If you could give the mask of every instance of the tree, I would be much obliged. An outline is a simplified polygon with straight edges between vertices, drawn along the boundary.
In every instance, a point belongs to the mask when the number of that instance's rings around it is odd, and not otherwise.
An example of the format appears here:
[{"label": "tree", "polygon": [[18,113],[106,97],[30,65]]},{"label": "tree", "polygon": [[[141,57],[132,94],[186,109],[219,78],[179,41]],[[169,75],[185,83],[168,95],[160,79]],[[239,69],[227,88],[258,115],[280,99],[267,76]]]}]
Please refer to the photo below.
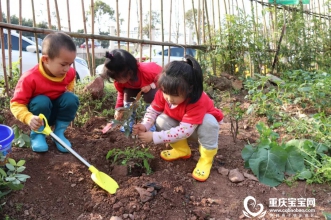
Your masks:
[{"label": "tree", "polygon": [[[33,27],[33,23],[32,19],[28,19],[22,18],[22,25],[25,26],[29,27]],[[10,18],[10,23],[13,24],[19,25],[19,19],[16,15],[12,15]],[[36,27],[39,28],[48,29],[48,24],[46,21],[42,21],[44,22],[38,23],[37,22]],[[31,37],[35,37],[33,32],[22,31],[22,35],[29,38]],[[38,32],[37,37],[43,39],[46,35]],[[3,22],[7,22],[6,14],[2,13],[3,18]],[[57,28],[53,25],[52,24],[52,29],[54,30]]]},{"label": "tree", "polygon": [[[146,38],[150,38],[149,34],[150,24],[150,12],[148,12],[145,16],[144,21],[143,32],[142,30],[143,34],[144,35],[148,37]],[[152,11],[151,22],[151,29],[155,29],[158,23],[159,25],[160,23],[160,14],[158,12],[154,11]]]},{"label": "tree", "polygon": [[[108,48],[109,46],[109,40],[100,40],[101,46],[104,48]],[[103,35],[107,35],[108,37],[109,33],[110,32],[101,32],[98,34]]]},{"label": "tree", "polygon": [[[85,38],[76,38],[74,37],[72,38],[75,44],[75,45],[79,47],[81,44],[85,42]],[[84,29],[80,29],[76,31],[78,32],[76,33],[84,33]]]},{"label": "tree", "polygon": [[[94,4],[94,17],[99,29],[98,28],[99,33],[103,32],[101,31],[102,27],[107,27],[108,30],[110,20],[115,21],[114,15],[115,11],[107,4],[104,2],[100,0],[96,0]],[[87,15],[91,15],[91,11],[87,11]],[[87,21],[89,17],[90,16],[86,16]]]},{"label": "tree", "polygon": [[[195,25],[194,20],[196,19],[197,21],[198,17],[198,10],[196,9],[194,9],[194,15],[193,13],[193,9],[191,9],[187,11],[186,10],[185,17],[186,26],[191,29],[195,29]],[[200,10],[200,16],[202,16],[202,10]],[[201,24],[202,24],[202,19],[200,20]],[[205,21],[207,20],[205,19],[204,19]]]}]

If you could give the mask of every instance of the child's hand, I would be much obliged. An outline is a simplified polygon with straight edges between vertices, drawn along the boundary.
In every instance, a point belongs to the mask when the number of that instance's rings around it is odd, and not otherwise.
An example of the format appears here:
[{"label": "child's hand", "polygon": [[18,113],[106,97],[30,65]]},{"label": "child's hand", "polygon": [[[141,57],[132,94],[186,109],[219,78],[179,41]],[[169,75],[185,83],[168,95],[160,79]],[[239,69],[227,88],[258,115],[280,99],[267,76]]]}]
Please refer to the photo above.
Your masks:
[{"label": "child's hand", "polygon": [[140,124],[135,124],[134,126],[133,124],[132,134],[135,135],[139,134],[140,133],[146,132],[146,129],[144,125]]},{"label": "child's hand", "polygon": [[123,112],[117,111],[115,111],[114,118],[116,120],[121,120],[123,116]]},{"label": "child's hand", "polygon": [[38,117],[40,116],[36,116],[34,115],[31,120],[29,124],[30,128],[35,131],[37,131],[40,127],[41,126],[43,125],[43,120]]},{"label": "child's hand", "polygon": [[153,132],[147,131],[149,132],[141,132],[138,134],[138,138],[143,142],[145,143],[149,143],[153,141]]},{"label": "child's hand", "polygon": [[143,93],[146,93],[150,91],[151,90],[151,86],[149,85],[142,87],[141,90]]}]

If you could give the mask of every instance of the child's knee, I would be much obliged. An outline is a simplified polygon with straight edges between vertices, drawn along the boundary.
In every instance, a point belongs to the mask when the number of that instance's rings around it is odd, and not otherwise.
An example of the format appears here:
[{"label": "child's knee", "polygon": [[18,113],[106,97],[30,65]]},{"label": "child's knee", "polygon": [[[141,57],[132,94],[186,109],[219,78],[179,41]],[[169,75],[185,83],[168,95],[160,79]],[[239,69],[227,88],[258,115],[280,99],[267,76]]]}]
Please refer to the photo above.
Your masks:
[{"label": "child's knee", "polygon": [[179,125],[179,122],[170,117],[165,114],[161,114],[157,117],[156,122],[156,129],[159,131],[164,130],[168,130]]}]

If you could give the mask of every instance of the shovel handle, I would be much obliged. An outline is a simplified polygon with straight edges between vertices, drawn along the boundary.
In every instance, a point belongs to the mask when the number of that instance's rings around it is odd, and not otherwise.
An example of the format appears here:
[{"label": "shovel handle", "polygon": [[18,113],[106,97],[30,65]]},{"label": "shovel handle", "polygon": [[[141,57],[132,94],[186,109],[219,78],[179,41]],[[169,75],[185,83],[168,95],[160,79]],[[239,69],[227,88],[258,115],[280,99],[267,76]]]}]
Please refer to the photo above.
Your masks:
[{"label": "shovel handle", "polygon": [[50,136],[54,139],[65,148],[70,152],[83,163],[89,168],[90,168],[91,164],[90,164],[77,153],[70,147],[61,140],[57,135],[52,132],[51,131]]},{"label": "shovel handle", "polygon": [[40,131],[36,131],[34,132],[41,133],[42,133],[46,135],[49,135],[54,139],[61,145],[70,152],[77,158],[82,162],[88,167],[92,166],[91,165],[70,147],[66,144],[55,134],[52,131],[48,124],[47,118],[42,114],[39,114],[39,118],[43,120],[44,124],[44,130]]},{"label": "shovel handle", "polygon": [[41,131],[36,130],[33,132],[40,133],[47,135],[51,135],[49,134],[53,132],[52,131],[48,124],[47,118],[42,114],[39,114],[39,118],[42,120],[43,120],[44,125],[44,129]]}]

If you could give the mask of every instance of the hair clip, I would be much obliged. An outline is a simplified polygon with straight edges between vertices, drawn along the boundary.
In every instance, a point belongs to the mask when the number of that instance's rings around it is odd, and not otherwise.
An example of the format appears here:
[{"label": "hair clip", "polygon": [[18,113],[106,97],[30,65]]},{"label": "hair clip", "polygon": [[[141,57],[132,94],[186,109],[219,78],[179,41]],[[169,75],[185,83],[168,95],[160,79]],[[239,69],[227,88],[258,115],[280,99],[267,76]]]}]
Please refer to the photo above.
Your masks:
[{"label": "hair clip", "polygon": [[105,57],[109,59],[113,59],[113,54],[112,54],[108,52],[107,51]]}]

